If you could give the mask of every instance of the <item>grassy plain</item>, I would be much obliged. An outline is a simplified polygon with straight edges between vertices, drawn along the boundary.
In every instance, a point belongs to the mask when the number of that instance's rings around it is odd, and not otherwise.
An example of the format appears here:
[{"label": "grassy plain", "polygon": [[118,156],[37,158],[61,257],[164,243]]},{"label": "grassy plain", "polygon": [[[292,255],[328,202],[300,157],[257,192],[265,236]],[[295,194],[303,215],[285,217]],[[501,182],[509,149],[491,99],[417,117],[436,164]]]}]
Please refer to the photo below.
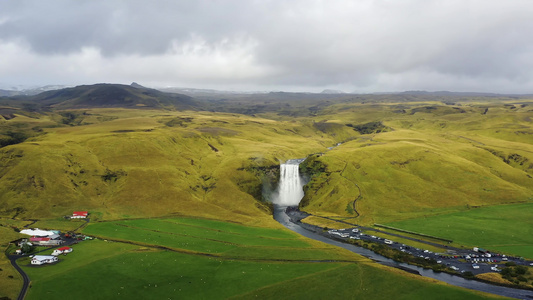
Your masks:
[{"label": "grassy plain", "polygon": [[92,223],[84,229],[83,233],[103,238],[124,241],[130,241],[145,245],[166,247],[174,250],[188,253],[205,254],[220,257],[259,260],[295,260],[299,261],[314,260],[365,260],[360,257],[334,247],[305,239],[294,233],[283,230],[245,226],[211,220],[182,218],[174,219],[147,219]]},{"label": "grassy plain", "polygon": [[78,299],[86,299],[88,294],[95,298],[108,299],[130,299],[134,298],[151,299],[204,299],[251,298],[257,296],[263,298],[275,295],[288,296],[292,298],[322,299],[327,295],[353,295],[377,299],[384,299],[393,295],[405,295],[405,299],[423,299],[432,293],[442,295],[443,299],[450,298],[487,299],[487,297],[474,292],[435,283],[429,280],[420,280],[414,276],[398,273],[393,270],[384,270],[373,265],[348,263],[318,262],[301,263],[278,261],[243,261],[157,250],[153,248],[99,240],[83,242],[73,247],[74,251],[66,256],[61,256],[58,264],[37,267],[28,265],[29,259],[21,262],[32,281],[32,286],[26,299],[56,299],[64,294],[67,286],[71,297]]},{"label": "grassy plain", "polygon": [[298,299],[305,295],[305,299],[327,299],[333,296],[339,299],[491,299],[500,297],[479,294],[475,292],[448,286],[428,280],[420,280],[413,275],[399,274],[393,270],[384,270],[363,264],[341,266],[335,269],[325,271],[318,274],[311,274],[266,287],[234,297],[234,299],[249,299],[253,298],[264,299],[285,298]]},{"label": "grassy plain", "polygon": [[533,224],[533,219],[531,215],[533,210],[533,203],[517,204],[483,207],[472,209],[463,212],[451,213],[390,223],[386,225],[408,230],[416,230],[426,234],[434,235],[440,237],[451,239],[456,243],[469,246],[476,246],[505,253],[533,259],[533,236],[532,232]]}]

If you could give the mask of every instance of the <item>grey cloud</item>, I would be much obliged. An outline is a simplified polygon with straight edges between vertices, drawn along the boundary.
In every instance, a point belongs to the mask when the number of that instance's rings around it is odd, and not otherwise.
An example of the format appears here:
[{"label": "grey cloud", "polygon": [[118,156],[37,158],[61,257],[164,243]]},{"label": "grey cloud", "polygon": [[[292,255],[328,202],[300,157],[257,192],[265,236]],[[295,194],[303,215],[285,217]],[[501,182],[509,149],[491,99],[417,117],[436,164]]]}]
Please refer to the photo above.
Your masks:
[{"label": "grey cloud", "polygon": [[[258,89],[262,86],[297,87],[321,89],[330,86],[343,86],[349,90],[431,89],[472,89],[489,92],[494,87],[504,90],[520,89],[520,93],[533,90],[533,40],[529,37],[533,29],[533,3],[527,0],[495,1],[480,0],[462,1],[456,0],[364,1],[249,1],[245,0],[217,1],[64,1],[0,1],[0,46],[10,43],[29,48],[36,61],[43,62],[41,68],[61,63],[61,57],[80,56],[76,62],[81,68],[90,61],[92,71],[80,74],[80,78],[92,78],[96,81],[127,80],[133,75],[164,84],[175,82],[207,87],[217,85],[251,86]],[[96,49],[100,58],[81,56],[87,48]],[[0,81],[7,80],[0,70]]]}]

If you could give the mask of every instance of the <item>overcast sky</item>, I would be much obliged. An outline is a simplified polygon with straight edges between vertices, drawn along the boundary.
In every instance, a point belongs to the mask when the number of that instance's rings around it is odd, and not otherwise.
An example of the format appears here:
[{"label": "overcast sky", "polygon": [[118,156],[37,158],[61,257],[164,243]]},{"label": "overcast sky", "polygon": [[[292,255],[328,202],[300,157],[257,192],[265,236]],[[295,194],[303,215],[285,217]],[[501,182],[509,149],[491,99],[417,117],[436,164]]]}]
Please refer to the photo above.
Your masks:
[{"label": "overcast sky", "polygon": [[133,81],[152,87],[170,86],[230,90],[271,90],[319,92],[325,89],[336,89],[348,92],[375,92],[417,90],[436,91],[440,90],[512,93],[533,93],[533,0],[400,0],[315,1],[223,0],[135,1],[131,0],[49,1],[0,0],[0,86],[61,84],[72,85],[104,82],[129,84]]}]

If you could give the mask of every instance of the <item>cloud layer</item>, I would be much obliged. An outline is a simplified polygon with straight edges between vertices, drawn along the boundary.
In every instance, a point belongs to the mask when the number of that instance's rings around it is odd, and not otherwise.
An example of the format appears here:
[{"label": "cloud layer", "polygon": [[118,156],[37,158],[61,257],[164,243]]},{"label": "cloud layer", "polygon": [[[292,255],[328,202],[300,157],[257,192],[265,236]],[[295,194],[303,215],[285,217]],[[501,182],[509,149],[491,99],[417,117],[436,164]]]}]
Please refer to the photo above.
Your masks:
[{"label": "cloud layer", "polygon": [[247,0],[235,1],[99,1],[4,1],[0,2],[0,84],[84,84],[100,82],[138,83],[155,86],[182,86],[204,88],[256,90],[319,91],[326,88],[362,92],[417,90],[440,90],[515,93],[533,93],[533,6],[530,0],[491,1],[487,0],[463,1],[405,0],[320,1],[316,0],[272,1]]}]

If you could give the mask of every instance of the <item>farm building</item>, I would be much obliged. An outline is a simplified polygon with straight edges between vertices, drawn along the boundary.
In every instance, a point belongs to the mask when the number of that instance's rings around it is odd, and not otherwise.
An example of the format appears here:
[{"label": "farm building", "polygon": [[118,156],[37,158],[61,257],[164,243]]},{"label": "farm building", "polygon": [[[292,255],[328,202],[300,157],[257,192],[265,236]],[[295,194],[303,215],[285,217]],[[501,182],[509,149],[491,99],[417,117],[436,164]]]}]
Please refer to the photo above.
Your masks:
[{"label": "farm building", "polygon": [[53,235],[47,236],[52,240],[57,240],[61,239],[61,236],[58,234],[54,233]]},{"label": "farm building", "polygon": [[56,256],[62,254],[64,254],[72,252],[73,249],[69,247],[65,246],[66,247],[62,247],[54,250],[52,254],[52,255]]},{"label": "farm building", "polygon": [[47,242],[51,239],[49,237],[45,237],[32,236],[29,240],[34,243],[39,244],[41,242]]},{"label": "farm building", "polygon": [[57,260],[59,259],[55,256],[47,255],[36,255],[32,257],[31,264],[34,265],[41,265],[47,263],[51,263],[59,261]]},{"label": "farm building", "polygon": [[55,246],[59,245],[64,242],[63,241],[59,239],[52,239],[49,237],[36,237],[34,236],[29,239],[31,243],[35,245],[46,246]]},{"label": "farm building", "polygon": [[42,230],[38,228],[33,228],[35,229],[25,229],[20,231],[20,233],[32,236],[43,237],[47,237],[52,235],[56,233],[57,232],[52,231]]},{"label": "farm building", "polygon": [[74,211],[71,217],[71,219],[82,218],[87,218],[88,214],[88,212],[86,211]]},{"label": "farm building", "polygon": [[23,238],[10,242],[17,245],[18,247],[22,247],[24,244],[29,243],[31,247],[32,246],[31,242],[30,244],[27,238]]}]

